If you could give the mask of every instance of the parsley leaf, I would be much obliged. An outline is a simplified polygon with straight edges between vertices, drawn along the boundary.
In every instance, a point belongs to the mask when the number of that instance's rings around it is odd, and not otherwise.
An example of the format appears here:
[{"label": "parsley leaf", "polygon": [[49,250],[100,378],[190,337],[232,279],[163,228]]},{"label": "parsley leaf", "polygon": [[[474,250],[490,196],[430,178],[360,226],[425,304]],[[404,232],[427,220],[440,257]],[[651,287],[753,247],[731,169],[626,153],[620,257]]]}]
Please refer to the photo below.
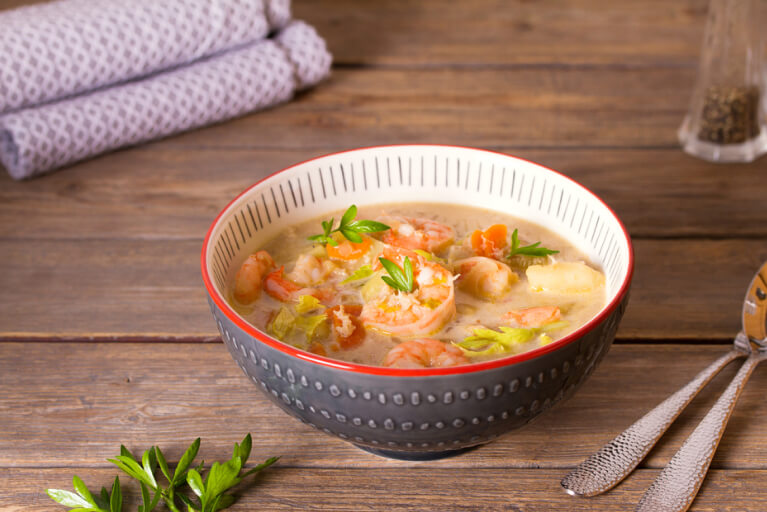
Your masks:
[{"label": "parsley leaf", "polygon": [[414,288],[414,282],[412,265],[408,257],[405,257],[402,269],[395,263],[383,257],[379,257],[379,260],[390,276],[382,276],[381,279],[388,285],[396,290],[411,294]]},{"label": "parsley leaf", "polygon": [[351,205],[343,215],[337,228],[333,229],[334,217],[327,221],[321,221],[323,233],[308,237],[308,240],[323,244],[328,244],[335,247],[338,243],[333,239],[332,234],[338,232],[345,238],[354,243],[361,243],[363,240],[359,233],[381,232],[391,228],[387,225],[376,221],[368,220],[354,220],[357,214],[357,209],[356,205]]},{"label": "parsley leaf", "polygon": [[535,257],[541,257],[559,253],[559,250],[553,250],[543,247],[539,247],[541,243],[540,241],[530,245],[521,247],[519,246],[518,229],[515,228],[511,236],[511,250],[508,256],[510,258],[516,255],[521,255]]}]

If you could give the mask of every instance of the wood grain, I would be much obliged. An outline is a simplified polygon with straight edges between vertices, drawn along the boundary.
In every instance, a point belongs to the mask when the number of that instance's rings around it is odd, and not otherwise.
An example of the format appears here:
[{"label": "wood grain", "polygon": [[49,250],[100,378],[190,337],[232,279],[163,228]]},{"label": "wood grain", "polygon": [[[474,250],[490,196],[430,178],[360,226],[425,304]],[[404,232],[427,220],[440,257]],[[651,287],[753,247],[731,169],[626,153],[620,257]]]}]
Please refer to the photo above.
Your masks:
[{"label": "wood grain", "polygon": [[[106,459],[116,454],[121,443],[138,452],[158,443],[171,461],[177,459],[196,435],[203,438],[202,457],[209,459],[229,452],[232,443],[251,431],[258,456],[281,455],[286,465],[317,468],[414,468],[423,464],[382,459],[308,427],[279,410],[241,373],[222,344],[182,344],[86,343],[5,343],[0,344],[0,467],[30,468],[75,467],[107,467]],[[649,345],[616,345],[576,396],[530,426],[461,456],[428,463],[430,468],[535,468],[566,469],[576,465],[685,383],[727,349],[721,346]],[[767,372],[756,372],[740,399],[711,467],[721,469],[767,469],[767,438],[763,426],[767,416],[762,390],[767,383]],[[691,405],[641,467],[662,468],[718,396],[738,367],[733,363]]]},{"label": "wood grain", "polygon": [[[116,152],[30,182],[15,182],[0,173],[0,238],[66,239],[119,238],[157,239],[201,239],[218,212],[242,190],[279,169],[322,154],[323,150],[242,150],[238,149],[188,150],[163,149],[158,145]],[[676,150],[657,150],[523,149],[499,148],[504,152],[541,163],[574,178],[602,197],[617,212],[634,238],[703,237],[767,237],[767,209],[763,205],[766,190],[763,184],[764,164],[760,162],[728,168],[694,159]]]},{"label": "wood grain", "polygon": [[[63,239],[62,240],[10,239],[0,240],[3,263],[2,283],[5,293],[0,294],[0,338],[101,339],[194,339],[202,341],[219,339],[207,305],[199,268],[200,240]],[[730,340],[740,328],[741,303],[752,275],[767,258],[767,245],[761,240],[644,240],[635,240],[636,266],[630,303],[619,332],[621,339],[690,340]]]},{"label": "wood grain", "polygon": [[[640,66],[644,65],[693,66],[700,47],[706,8],[706,0],[647,1],[640,4],[624,3],[617,4],[608,0],[531,2],[523,0],[487,0],[478,8],[476,3],[435,0],[418,1],[294,0],[293,5],[294,16],[312,23],[325,39],[337,65],[398,66],[431,66],[463,65],[473,67],[529,64]],[[0,10],[44,1],[40,0],[2,0]]]},{"label": "wood grain", "polygon": [[[656,470],[639,470],[620,486],[604,495],[591,498],[575,498],[564,493],[559,487],[562,471],[537,469],[479,468],[464,472],[442,468],[433,468],[429,462],[403,471],[397,468],[379,468],[374,470],[355,468],[299,468],[282,461],[239,489],[240,499],[229,511],[266,510],[272,511],[323,510],[354,512],[365,510],[418,511],[423,510],[533,512],[567,511],[624,512],[633,508],[657,474]],[[17,512],[30,510],[54,512],[64,510],[44,494],[45,487],[71,489],[71,475],[75,471],[91,489],[111,485],[116,472],[110,469],[56,469],[39,470],[17,469],[0,469],[0,485],[4,491],[0,497],[0,508],[8,512]],[[767,471],[733,471],[711,470],[690,512],[731,512],[747,510],[763,510],[767,505],[767,499],[759,492]],[[121,479],[126,497],[126,510],[135,509],[141,492],[127,478]],[[229,453],[223,452],[219,456],[226,457]]]}]

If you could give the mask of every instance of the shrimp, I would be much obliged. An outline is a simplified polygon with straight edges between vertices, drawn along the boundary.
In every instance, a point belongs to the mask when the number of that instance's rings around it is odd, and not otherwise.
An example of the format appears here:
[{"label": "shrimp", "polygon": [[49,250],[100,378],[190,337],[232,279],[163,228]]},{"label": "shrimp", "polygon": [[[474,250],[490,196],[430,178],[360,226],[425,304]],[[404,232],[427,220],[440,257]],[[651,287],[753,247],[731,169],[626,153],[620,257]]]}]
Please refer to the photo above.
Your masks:
[{"label": "shrimp", "polygon": [[454,267],[460,274],[457,282],[459,287],[465,291],[478,297],[493,300],[497,299],[508,293],[512,284],[516,283],[519,278],[508,266],[496,260],[481,256],[476,256],[454,262]]},{"label": "shrimp", "polygon": [[459,348],[434,339],[426,338],[407,340],[397,345],[388,352],[383,363],[384,367],[411,368],[449,367],[470,363],[468,359]]},{"label": "shrimp", "polygon": [[234,299],[243,304],[248,304],[253,302],[259,297],[264,277],[274,266],[275,264],[268,252],[261,250],[249,256],[239,269],[235,277]]},{"label": "shrimp", "polygon": [[325,281],[330,274],[337,268],[335,264],[327,259],[323,260],[311,254],[305,253],[298,256],[292,272],[287,273],[286,278],[300,286],[305,287],[315,286]]},{"label": "shrimp", "polygon": [[559,321],[561,318],[560,308],[556,306],[542,306],[538,307],[534,307],[518,310],[512,310],[502,316],[504,321],[513,321],[523,327],[532,327],[536,328],[548,324]]},{"label": "shrimp", "polygon": [[340,348],[345,349],[352,348],[362,343],[365,337],[365,330],[359,318],[361,312],[362,306],[358,305],[339,305],[326,310],[332,323],[333,331]]},{"label": "shrimp", "polygon": [[264,279],[263,285],[264,289],[269,295],[278,300],[284,302],[296,301],[302,295],[310,295],[315,297],[325,304],[333,299],[333,292],[328,288],[303,287],[284,277],[284,265],[267,275]]},{"label": "shrimp", "polygon": [[448,226],[429,219],[414,218],[401,216],[383,216],[378,219],[392,228],[384,232],[381,239],[384,243],[412,250],[417,249],[435,253],[444,249],[454,241],[454,230]]},{"label": "shrimp", "polygon": [[410,337],[428,335],[439,330],[454,317],[456,312],[453,276],[447,269],[436,263],[428,261],[420,255],[407,250],[389,247],[384,250],[384,257],[402,267],[405,257],[409,257],[413,268],[415,288],[411,293],[397,291],[387,285],[382,287],[364,304],[360,316],[365,326],[396,336]]}]

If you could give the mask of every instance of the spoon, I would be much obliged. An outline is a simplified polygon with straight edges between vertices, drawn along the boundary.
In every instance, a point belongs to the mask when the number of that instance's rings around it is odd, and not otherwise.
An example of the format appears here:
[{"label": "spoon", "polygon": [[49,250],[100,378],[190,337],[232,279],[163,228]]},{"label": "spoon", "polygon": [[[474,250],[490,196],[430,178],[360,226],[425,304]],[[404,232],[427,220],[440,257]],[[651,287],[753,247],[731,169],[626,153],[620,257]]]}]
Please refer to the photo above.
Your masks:
[{"label": "spoon", "polygon": [[[734,359],[748,356],[751,351],[749,337],[742,331],[735,339],[733,349],[719,358],[701,372],[689,383],[657,406],[569,473],[560,483],[570,495],[585,496],[592,496],[603,493],[616,485],[635,469],[683,410],[709,381]],[[759,338],[760,333],[758,325],[764,332],[765,326],[766,306],[756,290],[760,289],[764,295],[767,272],[767,263],[765,263],[753,279],[744,301],[743,318],[744,331],[753,333],[759,339],[764,339],[764,334]],[[756,305],[762,303],[761,311]],[[762,302],[754,302],[753,297]],[[750,314],[746,317],[747,309]]]},{"label": "spoon", "polygon": [[743,314],[743,329],[748,339],[749,356],[724,392],[642,497],[637,508],[637,512],[683,512],[688,509],[695,497],[704,479],[733,409],[749,377],[757,365],[767,358],[767,324],[764,320],[767,316],[767,263],[765,263],[754,278],[744,301]]}]

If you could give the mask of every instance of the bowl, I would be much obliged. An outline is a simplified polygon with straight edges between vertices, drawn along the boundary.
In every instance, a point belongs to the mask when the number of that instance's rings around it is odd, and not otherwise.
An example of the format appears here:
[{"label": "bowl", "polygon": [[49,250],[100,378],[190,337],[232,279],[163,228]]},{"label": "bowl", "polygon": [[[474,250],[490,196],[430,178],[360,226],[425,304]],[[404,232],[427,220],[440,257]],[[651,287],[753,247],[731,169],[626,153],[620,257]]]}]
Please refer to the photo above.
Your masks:
[{"label": "bowl", "polygon": [[[524,425],[574,394],[608,352],[626,306],[633,269],[633,253],[629,235],[613,211],[592,192],[564,175],[528,161],[492,151],[453,146],[401,145],[358,149],[319,157],[285,169],[251,186],[226,206],[210,227],[202,247],[202,272],[210,307],[226,347],[247,377],[282,410],[315,428],[377,454],[400,459],[421,460],[445,457],[490,441]],[[531,351],[496,360],[451,368],[404,369],[364,366],[318,356],[287,345],[250,325],[225,301],[227,280],[250,253],[291,225],[347,208],[350,204],[363,205],[412,201],[468,205],[505,212],[535,222],[561,235],[604,269],[608,299],[603,309],[585,325],[564,338]]]}]

